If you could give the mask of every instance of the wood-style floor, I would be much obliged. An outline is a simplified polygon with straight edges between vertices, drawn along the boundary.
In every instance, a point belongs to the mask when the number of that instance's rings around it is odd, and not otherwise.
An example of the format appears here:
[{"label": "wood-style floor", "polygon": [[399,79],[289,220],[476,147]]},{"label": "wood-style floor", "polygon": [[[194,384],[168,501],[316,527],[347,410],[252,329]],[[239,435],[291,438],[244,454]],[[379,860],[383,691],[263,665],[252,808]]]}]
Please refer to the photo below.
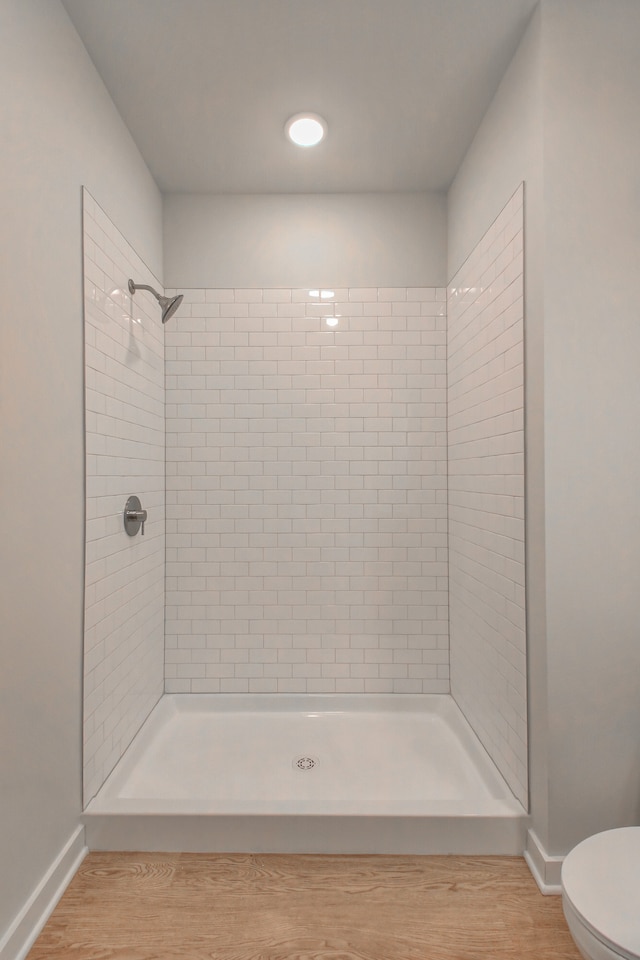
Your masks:
[{"label": "wood-style floor", "polygon": [[29,954],[28,960],[251,960],[543,960],[581,960],[563,920],[561,898],[541,895],[523,859],[503,857],[248,855],[91,853],[85,860]]}]

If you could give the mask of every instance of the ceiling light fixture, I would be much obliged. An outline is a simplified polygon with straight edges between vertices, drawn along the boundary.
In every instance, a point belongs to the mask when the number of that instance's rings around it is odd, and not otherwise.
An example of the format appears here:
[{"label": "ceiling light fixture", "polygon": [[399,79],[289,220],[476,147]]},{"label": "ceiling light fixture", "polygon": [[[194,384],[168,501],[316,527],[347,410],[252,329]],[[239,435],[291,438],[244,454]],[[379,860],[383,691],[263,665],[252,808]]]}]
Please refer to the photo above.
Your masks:
[{"label": "ceiling light fixture", "polygon": [[298,146],[307,147],[315,146],[323,140],[326,134],[327,129],[327,125],[325,120],[317,114],[309,113],[301,113],[290,118],[285,125],[285,131],[289,139]]}]

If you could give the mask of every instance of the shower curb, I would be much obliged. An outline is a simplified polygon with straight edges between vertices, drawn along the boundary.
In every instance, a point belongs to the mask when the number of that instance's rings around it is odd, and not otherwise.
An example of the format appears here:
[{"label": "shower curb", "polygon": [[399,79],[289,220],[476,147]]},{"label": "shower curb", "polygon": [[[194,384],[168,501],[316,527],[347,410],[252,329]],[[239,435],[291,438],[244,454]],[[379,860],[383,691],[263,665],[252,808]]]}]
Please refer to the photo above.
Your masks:
[{"label": "shower curb", "polygon": [[525,845],[526,816],[499,817],[337,816],[272,815],[268,816],[234,815],[125,814],[84,813],[87,842],[90,851],[129,850],[152,852],[336,854],[417,854],[498,855],[521,856]]}]

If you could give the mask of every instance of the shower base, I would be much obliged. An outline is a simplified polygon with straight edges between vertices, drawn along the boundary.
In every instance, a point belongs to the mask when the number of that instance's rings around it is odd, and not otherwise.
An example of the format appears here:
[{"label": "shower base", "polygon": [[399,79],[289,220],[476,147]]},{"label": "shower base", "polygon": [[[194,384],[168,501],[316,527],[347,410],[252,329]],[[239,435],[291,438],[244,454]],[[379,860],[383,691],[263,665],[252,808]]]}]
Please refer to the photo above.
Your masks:
[{"label": "shower base", "polygon": [[83,814],[88,847],[94,850],[214,852],[481,854],[522,854],[528,817],[449,695],[410,696],[266,695],[165,695],[158,703],[127,752]]}]

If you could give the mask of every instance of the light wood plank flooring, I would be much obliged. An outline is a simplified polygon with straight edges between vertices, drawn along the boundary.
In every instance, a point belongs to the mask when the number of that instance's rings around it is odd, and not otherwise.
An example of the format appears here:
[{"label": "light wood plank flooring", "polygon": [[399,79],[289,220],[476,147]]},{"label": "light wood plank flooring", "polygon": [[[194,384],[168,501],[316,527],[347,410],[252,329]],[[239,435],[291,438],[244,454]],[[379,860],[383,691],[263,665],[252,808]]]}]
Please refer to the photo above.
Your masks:
[{"label": "light wood plank flooring", "polygon": [[560,897],[542,897],[523,859],[505,857],[246,855],[89,853],[30,953],[29,960],[258,960],[475,960],[580,960],[563,918]]}]

